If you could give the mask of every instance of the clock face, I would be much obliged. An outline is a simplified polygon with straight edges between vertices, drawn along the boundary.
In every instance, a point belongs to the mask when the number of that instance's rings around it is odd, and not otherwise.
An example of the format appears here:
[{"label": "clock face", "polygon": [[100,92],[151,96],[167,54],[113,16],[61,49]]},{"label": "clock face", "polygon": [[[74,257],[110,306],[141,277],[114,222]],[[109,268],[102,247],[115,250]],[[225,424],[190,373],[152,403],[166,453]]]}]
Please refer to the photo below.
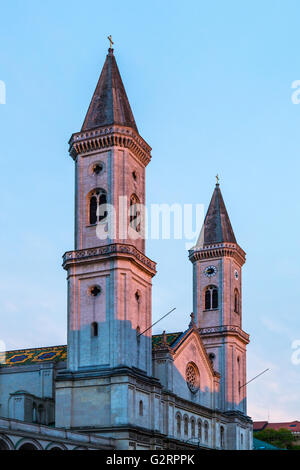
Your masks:
[{"label": "clock face", "polygon": [[239,278],[239,274],[237,270],[235,270],[234,273],[235,279],[238,280]]},{"label": "clock face", "polygon": [[211,265],[206,268],[204,272],[206,276],[210,278],[211,277],[215,276],[217,272],[217,268],[215,266]]}]

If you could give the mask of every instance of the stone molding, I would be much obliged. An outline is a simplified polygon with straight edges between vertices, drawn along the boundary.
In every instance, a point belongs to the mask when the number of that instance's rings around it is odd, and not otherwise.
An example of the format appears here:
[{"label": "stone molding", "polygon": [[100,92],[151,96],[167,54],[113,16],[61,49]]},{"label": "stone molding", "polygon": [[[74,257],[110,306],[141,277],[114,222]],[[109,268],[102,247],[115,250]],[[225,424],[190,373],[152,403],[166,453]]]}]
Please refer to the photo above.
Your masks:
[{"label": "stone molding", "polygon": [[246,258],[246,254],[239,245],[232,243],[216,243],[218,244],[205,245],[201,248],[197,247],[192,248],[189,252],[189,258],[191,262],[195,262],[199,260],[210,259],[214,258],[227,257],[231,257],[235,259],[241,266],[245,263]]},{"label": "stone molding", "polygon": [[66,269],[75,262],[80,260],[84,261],[95,261],[95,257],[112,256],[121,257],[128,256],[132,257],[147,268],[151,273],[153,277],[156,272],[156,263],[151,260],[147,257],[135,247],[132,245],[116,243],[117,244],[111,244],[100,247],[90,248],[79,250],[75,250],[67,252],[63,255],[63,265],[64,269]]},{"label": "stone molding", "polygon": [[115,448],[115,441],[112,437],[96,436],[96,435],[77,432],[73,430],[62,429],[39,424],[28,423],[8,418],[0,418],[0,433],[9,436],[13,435],[17,436],[26,437],[29,439],[34,439],[38,441],[42,440],[54,444],[62,443],[86,448],[97,449],[104,449],[111,450]]},{"label": "stone molding", "polygon": [[232,334],[240,336],[247,345],[249,342],[249,335],[238,327],[236,326],[231,326],[223,325],[225,326],[220,326],[204,328],[199,328],[199,333],[201,336],[208,335],[212,336],[226,333],[227,334]]}]

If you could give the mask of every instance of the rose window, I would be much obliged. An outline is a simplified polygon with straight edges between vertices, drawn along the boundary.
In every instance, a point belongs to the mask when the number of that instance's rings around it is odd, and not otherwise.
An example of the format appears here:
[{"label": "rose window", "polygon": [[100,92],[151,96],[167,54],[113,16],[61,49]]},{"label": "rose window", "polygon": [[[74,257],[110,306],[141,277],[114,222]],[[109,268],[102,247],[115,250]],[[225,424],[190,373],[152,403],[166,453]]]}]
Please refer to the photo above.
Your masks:
[{"label": "rose window", "polygon": [[186,372],[186,381],[188,386],[191,391],[191,392],[195,393],[199,388],[199,374],[198,369],[195,364],[190,363],[187,365]]}]

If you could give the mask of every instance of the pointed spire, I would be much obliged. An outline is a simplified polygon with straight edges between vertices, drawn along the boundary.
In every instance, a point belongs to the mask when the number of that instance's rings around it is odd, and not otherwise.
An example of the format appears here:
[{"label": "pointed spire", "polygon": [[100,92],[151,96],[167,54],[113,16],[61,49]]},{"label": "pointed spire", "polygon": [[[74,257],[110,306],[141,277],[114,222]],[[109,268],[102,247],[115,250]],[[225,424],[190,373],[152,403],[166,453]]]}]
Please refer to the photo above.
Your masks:
[{"label": "pointed spire", "polygon": [[115,124],[132,128],[138,132],[134,117],[129,103],[112,48],[109,48],[107,57],[104,65],[95,91],[93,96],[85,119],[81,130],[84,131],[98,127],[107,126]]},{"label": "pointed spire", "polygon": [[208,209],[200,235],[196,245],[198,247],[203,247],[204,245],[224,242],[233,243],[237,243],[225,205],[221,192],[219,183],[217,178],[217,183]]}]

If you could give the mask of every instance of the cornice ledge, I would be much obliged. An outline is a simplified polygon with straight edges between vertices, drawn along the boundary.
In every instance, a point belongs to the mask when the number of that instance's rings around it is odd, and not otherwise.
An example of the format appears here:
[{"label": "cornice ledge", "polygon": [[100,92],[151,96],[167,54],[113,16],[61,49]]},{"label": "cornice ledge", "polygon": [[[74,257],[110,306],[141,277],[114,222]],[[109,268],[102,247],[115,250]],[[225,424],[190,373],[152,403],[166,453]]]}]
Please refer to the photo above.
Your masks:
[{"label": "cornice ledge", "polygon": [[110,126],[97,128],[87,131],[73,133],[69,141],[69,152],[74,161],[79,154],[85,154],[98,151],[107,148],[116,146],[128,148],[146,167],[151,159],[151,148],[141,136],[136,131],[131,128],[114,125]]},{"label": "cornice ledge", "polygon": [[87,261],[96,257],[102,256],[119,255],[129,255],[133,257],[145,266],[151,271],[153,275],[156,273],[156,263],[151,260],[136,248],[132,245],[116,243],[117,244],[111,244],[100,247],[90,248],[79,250],[75,250],[67,252],[63,255],[63,266],[65,270],[76,261]]},{"label": "cornice ledge", "polygon": [[224,325],[222,326],[211,327],[203,328],[199,328],[199,333],[201,336],[206,335],[217,335],[225,333],[228,334],[232,334],[240,336],[248,345],[250,336],[245,332],[238,327],[236,326],[232,326]]},{"label": "cornice ledge", "polygon": [[222,242],[224,243],[207,244],[202,247],[195,247],[189,250],[189,258],[192,263],[199,260],[215,258],[222,257],[231,257],[236,259],[242,264],[244,264],[246,260],[246,254],[242,248],[238,244],[232,243],[228,243]]}]

